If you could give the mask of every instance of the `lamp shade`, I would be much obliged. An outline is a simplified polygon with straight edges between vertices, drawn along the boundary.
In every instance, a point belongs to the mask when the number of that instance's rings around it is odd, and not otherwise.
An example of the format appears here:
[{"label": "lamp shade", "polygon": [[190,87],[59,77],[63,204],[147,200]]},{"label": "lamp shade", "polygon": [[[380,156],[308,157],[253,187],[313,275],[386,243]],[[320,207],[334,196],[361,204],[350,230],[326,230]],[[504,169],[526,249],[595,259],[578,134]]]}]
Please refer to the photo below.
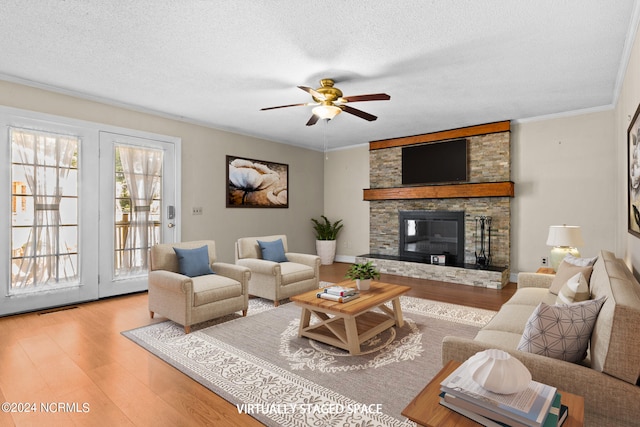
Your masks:
[{"label": "lamp shade", "polygon": [[579,226],[572,226],[562,225],[560,226],[550,226],[546,245],[556,247],[579,247],[584,245],[584,243]]},{"label": "lamp shade", "polygon": [[332,105],[320,105],[312,109],[313,114],[317,116],[321,119],[332,119],[342,111],[339,107]]}]

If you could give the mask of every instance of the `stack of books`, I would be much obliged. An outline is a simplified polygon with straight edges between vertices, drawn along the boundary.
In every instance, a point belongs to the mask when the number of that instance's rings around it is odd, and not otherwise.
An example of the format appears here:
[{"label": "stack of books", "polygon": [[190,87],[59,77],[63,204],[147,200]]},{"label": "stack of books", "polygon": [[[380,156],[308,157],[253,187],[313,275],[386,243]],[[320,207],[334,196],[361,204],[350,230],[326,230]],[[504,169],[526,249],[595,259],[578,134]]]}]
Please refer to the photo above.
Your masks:
[{"label": "stack of books", "polygon": [[527,389],[517,393],[503,395],[494,393],[484,389],[471,378],[467,371],[467,364],[464,363],[441,382],[440,404],[485,426],[496,427],[554,427],[561,426],[567,418],[568,408],[561,404],[561,397],[556,388],[532,380]]},{"label": "stack of books", "polygon": [[359,297],[359,294],[356,289],[347,287],[335,286],[329,286],[331,287],[324,288],[323,291],[317,293],[317,297],[342,303],[350,301]]}]

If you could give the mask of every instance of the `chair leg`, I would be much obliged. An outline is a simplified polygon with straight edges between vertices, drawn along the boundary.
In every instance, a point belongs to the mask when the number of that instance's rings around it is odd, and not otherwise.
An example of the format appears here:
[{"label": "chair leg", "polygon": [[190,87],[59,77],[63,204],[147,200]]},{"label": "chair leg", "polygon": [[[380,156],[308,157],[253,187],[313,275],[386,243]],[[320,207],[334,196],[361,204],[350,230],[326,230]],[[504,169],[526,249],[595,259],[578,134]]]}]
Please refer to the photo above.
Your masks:
[{"label": "chair leg", "polygon": [[150,315],[150,319],[151,317],[153,320],[154,316],[154,312],[153,311],[149,311]]},{"label": "chair leg", "polygon": [[242,316],[245,317],[247,316],[247,312],[248,310],[246,309],[242,311]]},{"label": "chair leg", "polygon": [[184,328],[186,334],[189,334],[191,331],[191,326],[189,325],[185,325]]}]

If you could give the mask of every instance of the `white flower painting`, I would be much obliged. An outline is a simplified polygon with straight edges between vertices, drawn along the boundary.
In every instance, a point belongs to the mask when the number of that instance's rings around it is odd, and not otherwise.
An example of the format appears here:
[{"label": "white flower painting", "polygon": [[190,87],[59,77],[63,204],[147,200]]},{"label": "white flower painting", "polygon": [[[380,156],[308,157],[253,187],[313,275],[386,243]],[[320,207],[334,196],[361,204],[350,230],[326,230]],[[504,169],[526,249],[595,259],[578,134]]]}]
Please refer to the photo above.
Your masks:
[{"label": "white flower painting", "polygon": [[227,156],[227,183],[228,187],[227,200],[227,207],[271,207],[288,208],[288,165],[283,164],[243,158]]},{"label": "white flower painting", "polygon": [[629,164],[628,193],[628,229],[630,233],[640,237],[640,137],[640,121],[638,116],[640,111],[640,106],[639,106],[632,120],[628,129],[628,160]]}]

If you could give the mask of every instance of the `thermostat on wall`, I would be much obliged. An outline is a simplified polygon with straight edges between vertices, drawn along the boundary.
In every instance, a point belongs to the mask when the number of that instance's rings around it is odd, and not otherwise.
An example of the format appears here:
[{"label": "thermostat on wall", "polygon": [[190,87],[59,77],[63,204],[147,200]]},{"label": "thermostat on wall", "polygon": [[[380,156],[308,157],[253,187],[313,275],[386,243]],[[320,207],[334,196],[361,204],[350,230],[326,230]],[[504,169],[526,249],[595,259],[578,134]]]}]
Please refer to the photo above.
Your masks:
[{"label": "thermostat on wall", "polygon": [[431,264],[442,264],[442,265],[446,264],[446,256],[444,255],[431,255]]}]

